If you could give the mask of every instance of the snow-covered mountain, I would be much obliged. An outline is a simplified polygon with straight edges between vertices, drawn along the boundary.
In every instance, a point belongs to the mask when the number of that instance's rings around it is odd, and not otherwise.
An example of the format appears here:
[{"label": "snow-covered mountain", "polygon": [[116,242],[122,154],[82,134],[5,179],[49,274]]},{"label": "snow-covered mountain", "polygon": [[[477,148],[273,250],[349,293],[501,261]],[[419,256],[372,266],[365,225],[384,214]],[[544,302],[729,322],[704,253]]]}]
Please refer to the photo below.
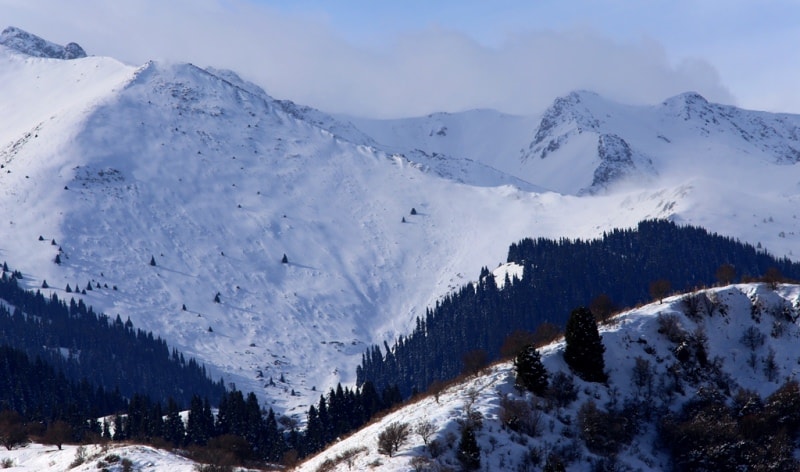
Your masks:
[{"label": "snow-covered mountain", "polygon": [[[585,382],[573,374],[564,360],[564,340],[541,348],[542,361],[549,375],[550,388],[561,393],[565,385],[554,386],[556,377],[573,381],[574,400],[555,393],[536,395],[515,388],[515,369],[510,361],[496,364],[480,375],[451,385],[437,396],[431,395],[390,413],[304,462],[299,471],[381,470],[386,471],[430,470],[460,470],[457,454],[462,426],[476,416],[482,420],[476,430],[481,470],[542,470],[549,457],[555,456],[571,471],[608,470],[671,470],[673,466],[665,444],[658,439],[661,420],[681,421],[680,409],[694,401],[695,411],[708,403],[719,409],[717,415],[706,419],[697,414],[695,421],[714,426],[696,431],[682,430],[688,437],[734,437],[732,422],[719,411],[729,407],[734,416],[752,415],[747,424],[755,428],[757,415],[770,415],[770,397],[798,376],[797,338],[800,334],[800,286],[783,284],[774,289],[763,283],[727,286],[679,296],[619,314],[600,327],[608,382],[600,383]],[[723,470],[713,465],[725,455],[739,461],[737,465],[744,468],[745,460],[760,460],[756,465],[766,467],[765,457],[755,459],[761,452],[753,445],[778,432],[764,431],[750,438],[752,442],[736,441],[693,460],[707,464],[706,470]],[[378,438],[392,423],[409,425],[407,439],[391,457],[378,451]],[[714,442],[707,439],[697,443],[698,449]],[[421,425],[427,425],[427,438],[419,433]],[[773,464],[770,470],[794,470]],[[737,455],[736,448],[743,448],[744,457]],[[697,470],[685,465],[677,470]],[[781,414],[788,416],[788,404]]]},{"label": "snow-covered mountain", "polygon": [[[591,92],[574,92],[565,97],[557,98],[543,115],[532,140],[522,152],[522,160],[529,163],[530,172],[543,180],[530,179],[537,183],[553,181],[555,190],[565,193],[597,193],[621,181],[642,180],[654,183],[665,178],[684,178],[688,175],[704,175],[724,165],[732,165],[743,171],[742,181],[752,167],[761,161],[778,164],[793,164],[797,162],[800,145],[800,117],[741,110],[731,106],[712,104],[696,93],[687,93],[671,98],[656,106],[630,106],[613,103]],[[565,179],[562,173],[565,168],[574,169],[574,174]],[[748,160],[741,163],[737,157]],[[711,166],[702,166],[701,160]]]},{"label": "snow-covered mountain", "polygon": [[[796,216],[800,171],[794,164],[796,116],[753,112],[709,104],[689,94],[652,107],[629,107],[582,92],[560,99],[542,116],[516,117],[485,110],[401,120],[381,121],[335,116],[273,97],[230,72],[182,64],[149,63],[136,67],[103,57],[56,59],[5,43],[0,48],[0,249],[10,266],[23,271],[27,286],[63,296],[66,285],[109,287],[83,295],[85,302],[111,315],[129,316],[137,328],[152,331],[242,389],[254,391],[279,411],[298,412],[338,381],[351,384],[363,349],[408,331],[416,317],[443,295],[477,275],[479,268],[504,262],[509,244],[527,236],[589,238],[615,227],[631,227],[644,218],[671,218],[696,224],[791,257],[800,229]],[[551,142],[560,143],[541,157]]]}]

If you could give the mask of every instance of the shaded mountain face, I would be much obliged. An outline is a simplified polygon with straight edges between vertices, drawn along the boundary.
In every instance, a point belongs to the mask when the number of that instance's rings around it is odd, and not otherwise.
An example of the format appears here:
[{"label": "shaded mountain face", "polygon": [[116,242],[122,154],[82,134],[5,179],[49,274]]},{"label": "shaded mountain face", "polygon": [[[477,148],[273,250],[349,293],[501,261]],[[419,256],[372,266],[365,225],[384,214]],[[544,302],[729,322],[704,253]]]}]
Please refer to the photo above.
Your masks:
[{"label": "shaded mountain face", "polygon": [[87,56],[85,51],[77,43],[71,42],[64,46],[55,44],[37,36],[15,27],[8,27],[0,33],[0,44],[30,56],[57,59],[72,59],[83,58]]}]

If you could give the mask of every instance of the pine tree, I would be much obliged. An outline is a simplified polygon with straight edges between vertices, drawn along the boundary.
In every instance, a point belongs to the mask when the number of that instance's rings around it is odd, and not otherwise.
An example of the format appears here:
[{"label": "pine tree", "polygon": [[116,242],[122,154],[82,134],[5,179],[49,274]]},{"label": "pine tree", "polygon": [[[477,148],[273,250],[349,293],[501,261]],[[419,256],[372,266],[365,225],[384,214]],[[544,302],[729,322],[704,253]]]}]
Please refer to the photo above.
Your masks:
[{"label": "pine tree", "polygon": [[566,347],[564,353],[565,360],[573,372],[585,381],[594,382],[605,382],[607,377],[604,371],[604,361],[603,354],[605,349],[598,331],[595,318],[591,311],[583,306],[572,311],[566,326],[565,335]]},{"label": "pine tree", "polygon": [[514,366],[516,370],[516,385],[518,388],[530,391],[538,395],[542,395],[546,390],[548,386],[548,374],[541,360],[540,352],[532,345],[527,345],[516,357],[514,361]]},{"label": "pine tree", "polygon": [[151,265],[149,266],[156,266],[156,262],[153,255],[152,257],[151,255],[151,259],[149,264]]},{"label": "pine tree", "polygon": [[480,470],[480,450],[477,443],[473,427],[465,425],[462,429],[461,434],[461,438],[458,447],[457,458],[462,465],[464,470]]},{"label": "pine tree", "polygon": [[286,264],[288,264],[288,259],[286,254],[284,252],[282,259],[281,258],[281,263]]},{"label": "pine tree", "polygon": [[54,262],[59,265],[61,264],[61,261],[60,254],[57,254],[55,257]]},{"label": "pine tree", "polygon": [[49,286],[46,281],[47,280],[43,280],[42,287],[44,289],[49,288]]}]

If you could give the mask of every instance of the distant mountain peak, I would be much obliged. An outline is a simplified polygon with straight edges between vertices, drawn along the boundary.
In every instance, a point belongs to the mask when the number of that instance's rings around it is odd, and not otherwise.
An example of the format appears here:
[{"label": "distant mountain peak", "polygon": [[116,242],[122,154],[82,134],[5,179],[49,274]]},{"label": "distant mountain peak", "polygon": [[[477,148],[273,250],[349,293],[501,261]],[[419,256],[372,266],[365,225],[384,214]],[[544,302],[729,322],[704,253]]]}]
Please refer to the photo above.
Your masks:
[{"label": "distant mountain peak", "polygon": [[585,103],[586,99],[600,97],[592,92],[584,91],[574,91],[566,95],[555,99],[553,103],[545,112],[538,127],[535,137],[523,159],[524,160],[531,156],[535,155],[543,159],[552,152],[558,149],[570,136],[588,131],[595,131],[599,130],[601,123]]},{"label": "distant mountain peak", "polygon": [[0,44],[30,56],[37,57],[60,59],[74,59],[86,57],[87,55],[83,48],[76,43],[71,42],[64,46],[53,43],[16,27],[10,26],[3,30],[0,34]]},{"label": "distant mountain peak", "polygon": [[686,92],[667,99],[661,105],[662,108],[669,111],[673,115],[681,117],[687,121],[694,116],[699,116],[704,117],[711,112],[712,104],[700,94],[696,92]]}]

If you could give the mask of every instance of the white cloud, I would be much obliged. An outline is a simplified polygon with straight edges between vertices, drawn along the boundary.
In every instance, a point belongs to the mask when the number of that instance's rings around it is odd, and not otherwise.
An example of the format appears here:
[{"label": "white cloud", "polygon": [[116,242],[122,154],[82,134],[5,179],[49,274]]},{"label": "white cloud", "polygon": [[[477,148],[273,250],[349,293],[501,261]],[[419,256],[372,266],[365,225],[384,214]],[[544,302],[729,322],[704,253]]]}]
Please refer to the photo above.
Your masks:
[{"label": "white cloud", "polygon": [[433,27],[400,35],[377,46],[351,44],[335,32],[324,16],[290,14],[238,0],[140,0],[130,1],[78,0],[70,2],[67,10],[59,0],[0,0],[5,21],[58,43],[79,42],[90,54],[107,55],[135,64],[155,59],[193,62],[198,65],[230,68],[264,87],[269,94],[330,111],[372,116],[391,117],[487,107],[513,113],[528,113],[542,110],[557,96],[575,89],[588,89],[617,100],[633,103],[654,103],[687,90],[695,90],[713,101],[732,103],[733,98],[710,63],[691,58],[672,65],[663,47],[652,40],[618,41],[588,29],[530,32],[513,36],[495,47],[483,46],[465,34]]}]

